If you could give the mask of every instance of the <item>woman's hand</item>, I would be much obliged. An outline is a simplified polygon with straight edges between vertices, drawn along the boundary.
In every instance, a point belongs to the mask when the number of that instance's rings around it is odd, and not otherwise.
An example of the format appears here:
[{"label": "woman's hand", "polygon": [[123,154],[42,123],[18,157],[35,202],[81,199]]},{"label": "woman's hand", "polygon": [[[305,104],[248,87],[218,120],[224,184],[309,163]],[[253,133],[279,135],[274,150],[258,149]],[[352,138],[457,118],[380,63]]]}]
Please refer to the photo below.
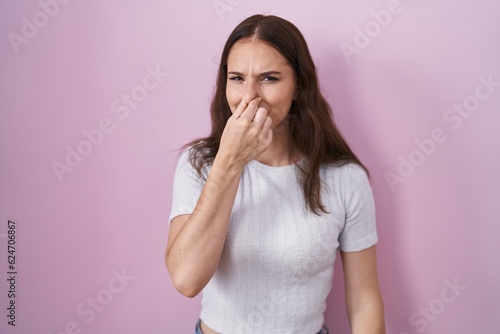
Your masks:
[{"label": "woman's hand", "polygon": [[256,98],[247,103],[244,99],[240,102],[233,114],[228,120],[221,138],[219,153],[241,168],[262,153],[267,150],[272,140],[273,133],[271,129],[272,120],[267,115],[267,110],[259,107],[261,100],[260,98]]}]

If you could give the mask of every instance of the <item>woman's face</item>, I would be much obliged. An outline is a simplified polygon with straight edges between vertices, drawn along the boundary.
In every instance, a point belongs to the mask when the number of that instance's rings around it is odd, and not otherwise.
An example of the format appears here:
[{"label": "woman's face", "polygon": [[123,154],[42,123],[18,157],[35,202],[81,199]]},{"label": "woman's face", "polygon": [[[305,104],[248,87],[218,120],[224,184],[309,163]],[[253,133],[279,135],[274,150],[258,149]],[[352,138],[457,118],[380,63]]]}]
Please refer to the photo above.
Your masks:
[{"label": "woman's face", "polygon": [[272,119],[272,128],[275,129],[281,125],[288,113],[297,90],[296,77],[293,69],[282,55],[274,48],[257,39],[243,39],[234,44],[229,53],[227,64],[228,69],[227,78],[226,96],[232,113],[244,99],[247,103],[259,96],[262,100],[259,106],[266,109],[270,118]]}]

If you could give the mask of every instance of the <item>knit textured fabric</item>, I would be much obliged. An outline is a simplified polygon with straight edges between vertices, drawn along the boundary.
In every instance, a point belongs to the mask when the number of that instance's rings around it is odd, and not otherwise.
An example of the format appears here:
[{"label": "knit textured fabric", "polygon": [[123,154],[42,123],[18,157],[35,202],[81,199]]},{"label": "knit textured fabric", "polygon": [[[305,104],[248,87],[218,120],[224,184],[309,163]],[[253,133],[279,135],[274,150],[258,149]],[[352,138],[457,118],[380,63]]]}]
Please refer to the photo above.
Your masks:
[{"label": "knit textured fabric", "polygon": [[[307,209],[297,167],[293,165],[274,167],[253,160],[244,167],[234,203],[222,255],[216,272],[203,290],[201,318],[207,326],[220,333],[301,333],[316,333],[322,328],[327,297],[332,287],[334,267],[338,249],[347,252],[359,251],[371,247],[378,241],[376,228],[375,209],[372,191],[365,171],[358,164],[350,163],[340,166],[322,164],[320,170],[320,178],[322,182],[321,199],[328,213],[318,216]],[[171,212],[169,221],[179,215],[192,213],[200,196],[204,183],[190,163],[187,150],[181,154],[175,171]],[[209,166],[204,170],[205,176],[211,171]]]}]

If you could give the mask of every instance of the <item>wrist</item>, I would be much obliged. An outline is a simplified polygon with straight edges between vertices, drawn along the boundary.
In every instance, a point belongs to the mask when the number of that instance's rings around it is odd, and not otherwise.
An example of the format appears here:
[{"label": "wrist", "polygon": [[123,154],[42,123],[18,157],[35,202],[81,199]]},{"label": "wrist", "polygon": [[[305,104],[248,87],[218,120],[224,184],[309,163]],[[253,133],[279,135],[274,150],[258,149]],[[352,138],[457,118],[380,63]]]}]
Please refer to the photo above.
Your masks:
[{"label": "wrist", "polygon": [[228,158],[223,157],[217,154],[212,165],[207,182],[218,189],[225,191],[233,184],[238,183],[242,173],[243,169],[243,165],[237,163],[233,160]]},{"label": "wrist", "polygon": [[212,169],[221,172],[227,173],[235,176],[241,174],[245,165],[243,162],[238,160],[234,157],[230,155],[223,153],[219,151],[215,157],[213,162]]}]

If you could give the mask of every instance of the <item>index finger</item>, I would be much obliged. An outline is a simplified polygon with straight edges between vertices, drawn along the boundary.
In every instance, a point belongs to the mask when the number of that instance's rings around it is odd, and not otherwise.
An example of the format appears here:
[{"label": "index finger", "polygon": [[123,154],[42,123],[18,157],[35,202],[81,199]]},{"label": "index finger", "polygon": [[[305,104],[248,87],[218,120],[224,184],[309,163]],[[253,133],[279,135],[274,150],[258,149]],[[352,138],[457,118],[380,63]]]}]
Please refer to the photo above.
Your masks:
[{"label": "index finger", "polygon": [[241,115],[246,108],[248,104],[245,99],[244,97],[237,106],[233,114],[233,115],[236,119],[240,118]]},{"label": "index finger", "polygon": [[242,118],[251,122],[253,120],[258,109],[258,107],[261,101],[261,98],[255,98],[246,104],[246,108],[240,113],[238,118]]}]

